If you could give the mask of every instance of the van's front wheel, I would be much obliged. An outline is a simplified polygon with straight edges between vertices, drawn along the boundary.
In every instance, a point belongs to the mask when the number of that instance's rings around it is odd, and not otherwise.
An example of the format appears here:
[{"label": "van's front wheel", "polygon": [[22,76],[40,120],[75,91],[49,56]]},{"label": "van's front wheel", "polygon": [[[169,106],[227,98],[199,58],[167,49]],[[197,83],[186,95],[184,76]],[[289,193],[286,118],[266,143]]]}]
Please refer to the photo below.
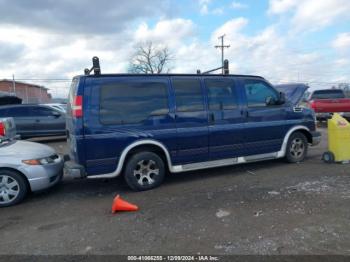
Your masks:
[{"label": "van's front wheel", "polygon": [[305,135],[299,132],[294,132],[290,137],[288,141],[286,152],[286,159],[289,163],[293,163],[300,162],[304,160],[307,154],[308,146],[307,137],[306,139]]},{"label": "van's front wheel", "polygon": [[164,179],[165,173],[165,166],[163,160],[156,154],[152,152],[141,152],[133,155],[128,161],[126,165],[124,175],[126,183],[128,184],[130,188],[136,191],[142,191],[151,189],[156,187],[160,185]]}]

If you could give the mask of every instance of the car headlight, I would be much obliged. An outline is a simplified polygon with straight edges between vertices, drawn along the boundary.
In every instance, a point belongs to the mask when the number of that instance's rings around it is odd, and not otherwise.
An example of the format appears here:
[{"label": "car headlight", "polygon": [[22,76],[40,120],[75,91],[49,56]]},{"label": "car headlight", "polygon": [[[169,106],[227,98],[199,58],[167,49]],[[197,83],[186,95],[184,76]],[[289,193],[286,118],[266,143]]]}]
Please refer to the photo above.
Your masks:
[{"label": "car headlight", "polygon": [[46,157],[44,158],[36,159],[22,160],[22,162],[28,165],[44,165],[54,163],[54,160],[50,157]]}]

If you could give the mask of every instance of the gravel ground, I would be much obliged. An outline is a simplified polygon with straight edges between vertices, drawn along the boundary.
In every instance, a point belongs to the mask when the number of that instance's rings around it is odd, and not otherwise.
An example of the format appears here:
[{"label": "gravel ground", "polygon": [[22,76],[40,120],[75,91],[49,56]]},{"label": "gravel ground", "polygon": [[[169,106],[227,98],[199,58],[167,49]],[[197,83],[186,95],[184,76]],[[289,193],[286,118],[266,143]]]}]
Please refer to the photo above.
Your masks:
[{"label": "gravel ground", "polygon": [[[305,162],[297,164],[287,164],[282,160],[271,161],[171,175],[166,180],[162,186],[154,190],[136,193],[129,190],[121,178],[106,180],[75,180],[65,177],[61,184],[46,192],[29,196],[21,205],[0,210],[0,254],[211,254],[215,255],[232,254],[341,254],[350,255],[350,165],[334,164],[324,164],[321,160],[321,155],[326,149],[326,131],[322,128],[323,138],[322,144],[309,150],[309,155]],[[113,198],[118,193],[125,199],[140,206],[140,210],[136,212],[111,214],[110,210]],[[66,151],[65,141],[41,141],[53,146],[61,153]]]}]

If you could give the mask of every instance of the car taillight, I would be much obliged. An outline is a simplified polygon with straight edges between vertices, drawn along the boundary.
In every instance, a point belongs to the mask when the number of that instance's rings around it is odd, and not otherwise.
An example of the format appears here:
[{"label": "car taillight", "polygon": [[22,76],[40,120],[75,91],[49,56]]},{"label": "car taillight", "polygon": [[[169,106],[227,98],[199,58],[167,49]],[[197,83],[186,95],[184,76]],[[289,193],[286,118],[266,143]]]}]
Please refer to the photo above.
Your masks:
[{"label": "car taillight", "polygon": [[83,97],[81,96],[76,96],[74,99],[72,107],[72,113],[73,117],[79,118],[83,116],[83,107],[82,109],[83,101]]},{"label": "car taillight", "polygon": [[315,103],[312,99],[309,103],[309,107],[312,109],[315,109]]},{"label": "car taillight", "polygon": [[6,131],[5,124],[2,122],[0,122],[0,136],[5,136],[6,135]]}]

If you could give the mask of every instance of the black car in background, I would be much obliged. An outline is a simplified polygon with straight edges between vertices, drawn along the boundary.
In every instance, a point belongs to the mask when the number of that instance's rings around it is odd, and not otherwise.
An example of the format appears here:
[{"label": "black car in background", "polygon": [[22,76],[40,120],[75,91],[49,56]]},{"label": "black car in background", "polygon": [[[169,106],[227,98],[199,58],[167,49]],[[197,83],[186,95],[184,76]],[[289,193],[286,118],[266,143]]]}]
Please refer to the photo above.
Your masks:
[{"label": "black car in background", "polygon": [[9,117],[13,117],[16,125],[17,133],[22,138],[26,138],[48,136],[60,136],[66,134],[65,129],[65,120],[66,116],[65,113],[52,107],[43,105],[29,104],[19,104],[15,105],[8,105],[0,106],[0,118]]}]

